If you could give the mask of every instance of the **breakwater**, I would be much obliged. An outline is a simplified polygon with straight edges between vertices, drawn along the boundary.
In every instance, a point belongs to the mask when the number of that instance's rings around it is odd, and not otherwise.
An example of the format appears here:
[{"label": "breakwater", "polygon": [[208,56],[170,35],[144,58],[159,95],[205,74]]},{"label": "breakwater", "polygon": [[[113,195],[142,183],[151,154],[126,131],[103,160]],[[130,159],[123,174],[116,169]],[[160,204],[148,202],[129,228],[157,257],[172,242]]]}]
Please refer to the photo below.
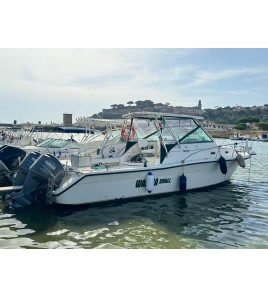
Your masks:
[{"label": "breakwater", "polygon": [[253,130],[247,130],[243,131],[208,131],[212,137],[213,136],[215,138],[225,138],[229,139],[231,137],[235,135],[233,134],[241,134],[244,136],[248,136],[252,139],[256,139],[257,137],[258,136],[264,134],[268,134],[268,131],[263,131],[257,130],[259,131]]}]

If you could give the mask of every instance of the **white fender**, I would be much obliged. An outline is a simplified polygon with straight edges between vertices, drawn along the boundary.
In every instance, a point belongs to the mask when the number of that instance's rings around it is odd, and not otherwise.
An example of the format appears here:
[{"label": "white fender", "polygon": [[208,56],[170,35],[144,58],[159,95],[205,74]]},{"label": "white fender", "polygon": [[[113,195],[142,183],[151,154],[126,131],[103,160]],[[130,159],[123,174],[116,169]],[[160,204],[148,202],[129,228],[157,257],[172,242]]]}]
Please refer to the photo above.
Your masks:
[{"label": "white fender", "polygon": [[151,193],[153,189],[154,185],[154,174],[151,172],[149,172],[146,177],[146,188],[149,193]]},{"label": "white fender", "polygon": [[244,159],[242,155],[241,154],[237,154],[236,159],[240,167],[241,166],[243,168],[245,168],[246,164]]}]

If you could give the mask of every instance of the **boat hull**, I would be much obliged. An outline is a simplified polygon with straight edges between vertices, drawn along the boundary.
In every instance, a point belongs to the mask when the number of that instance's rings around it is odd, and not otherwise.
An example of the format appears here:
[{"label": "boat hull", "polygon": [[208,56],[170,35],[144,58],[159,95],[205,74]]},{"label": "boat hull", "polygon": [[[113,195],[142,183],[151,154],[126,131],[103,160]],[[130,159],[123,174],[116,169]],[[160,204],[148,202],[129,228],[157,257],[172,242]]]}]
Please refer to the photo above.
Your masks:
[{"label": "boat hull", "polygon": [[[53,192],[53,201],[58,204],[75,205],[103,202],[118,199],[125,199],[149,196],[175,192],[181,192],[180,180],[180,176],[184,174],[186,178],[186,190],[194,190],[219,184],[229,180],[238,165],[237,160],[229,160],[227,163],[227,173],[223,174],[217,161],[206,162],[189,164],[187,165],[167,166],[161,169],[152,167],[150,168],[143,167],[136,169],[114,171],[106,170],[100,173],[86,174],[67,182],[60,188]],[[146,176],[150,171],[154,177],[154,184],[152,190],[149,192],[146,187]]]}]

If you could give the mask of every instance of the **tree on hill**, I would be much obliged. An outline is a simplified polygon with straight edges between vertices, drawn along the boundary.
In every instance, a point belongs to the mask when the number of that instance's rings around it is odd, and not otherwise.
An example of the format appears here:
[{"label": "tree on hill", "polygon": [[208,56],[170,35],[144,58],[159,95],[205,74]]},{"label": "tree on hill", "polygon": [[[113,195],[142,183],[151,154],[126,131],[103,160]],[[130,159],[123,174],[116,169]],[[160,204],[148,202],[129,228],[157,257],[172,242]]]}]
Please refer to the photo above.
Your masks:
[{"label": "tree on hill", "polygon": [[264,130],[268,130],[268,122],[262,122],[255,124],[260,128],[258,129]]},{"label": "tree on hill", "polygon": [[238,119],[237,123],[257,123],[261,120],[257,117],[255,116],[249,116],[247,117],[243,117],[239,119]]},{"label": "tree on hill", "polygon": [[247,125],[244,123],[239,123],[235,125],[235,129],[240,130],[246,130],[247,129]]},{"label": "tree on hill", "polygon": [[99,114],[102,114],[100,113],[98,114],[93,114],[91,117],[92,118],[102,118]]},{"label": "tree on hill", "polygon": [[126,103],[130,106],[135,103],[133,101],[129,101]]},{"label": "tree on hill", "polygon": [[238,110],[237,107],[227,107],[223,108],[219,107],[214,108],[216,109],[204,109],[203,112],[203,117],[207,120],[220,122],[218,121],[224,121],[228,123],[233,124],[238,123],[238,119],[239,120],[242,119],[244,120],[239,121],[239,123],[257,123],[260,121],[265,121],[264,117],[267,113],[267,109],[263,109],[259,107],[254,108],[246,107],[242,107]]},{"label": "tree on hill", "polygon": [[139,107],[150,107],[154,106],[154,105],[153,101],[149,100],[146,100],[142,101],[137,101],[135,102],[138,108]]}]

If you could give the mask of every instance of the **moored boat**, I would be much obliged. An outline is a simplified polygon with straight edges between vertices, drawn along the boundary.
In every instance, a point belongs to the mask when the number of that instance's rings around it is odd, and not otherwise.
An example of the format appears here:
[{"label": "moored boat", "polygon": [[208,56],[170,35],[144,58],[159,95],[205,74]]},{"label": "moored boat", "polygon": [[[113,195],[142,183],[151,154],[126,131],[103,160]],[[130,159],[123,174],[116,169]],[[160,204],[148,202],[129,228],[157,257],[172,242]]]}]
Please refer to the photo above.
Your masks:
[{"label": "moored boat", "polygon": [[235,133],[231,136],[230,137],[231,140],[240,140],[238,141],[242,140],[240,141],[247,140],[251,140],[251,139],[250,135],[244,135],[241,133],[237,133],[239,132]]},{"label": "moored boat", "polygon": [[262,134],[257,136],[255,140],[257,141],[268,142],[268,134],[264,133]]},{"label": "moored boat", "polygon": [[136,198],[174,192],[183,193],[188,190],[198,189],[219,184],[228,181],[238,166],[245,167],[245,161],[251,157],[247,147],[240,147],[236,144],[218,146],[214,140],[204,129],[199,122],[201,117],[195,116],[147,112],[136,112],[122,116],[131,123],[124,132],[126,138],[122,154],[101,159],[97,159],[84,155],[74,155],[70,164],[62,165],[52,154],[41,155],[28,170],[28,174],[20,192],[14,192],[9,195],[8,206],[12,208],[27,206],[41,200],[55,204],[76,205],[101,202],[118,199]]}]

